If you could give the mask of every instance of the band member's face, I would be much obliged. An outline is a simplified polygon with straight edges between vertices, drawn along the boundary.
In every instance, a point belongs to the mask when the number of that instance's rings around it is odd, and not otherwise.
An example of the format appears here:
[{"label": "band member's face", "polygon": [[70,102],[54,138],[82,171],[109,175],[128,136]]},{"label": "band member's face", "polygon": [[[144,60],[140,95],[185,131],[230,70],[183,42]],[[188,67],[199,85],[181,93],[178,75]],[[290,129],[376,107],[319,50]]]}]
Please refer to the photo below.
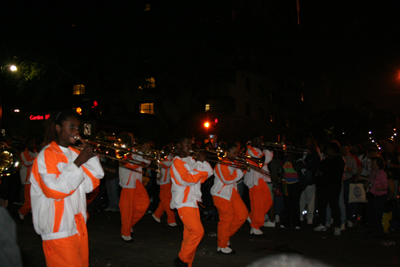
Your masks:
[{"label": "band member's face", "polygon": [[56,125],[56,130],[58,134],[58,142],[57,142],[60,146],[67,147],[71,145],[74,145],[76,142],[75,135],[76,137],[79,133],[79,127],[80,123],[78,119],[74,117],[68,117],[67,120],[62,122],[62,126],[58,125]]},{"label": "band member's face", "polygon": [[231,160],[234,160],[238,155],[238,147],[234,147],[230,149],[226,152],[226,157]]},{"label": "band member's face", "polygon": [[150,148],[150,147],[149,143],[144,143],[141,148],[140,151],[145,152],[149,150]]},{"label": "band member's face", "polygon": [[190,139],[186,139],[182,142],[177,144],[179,150],[182,157],[186,157],[190,155],[191,154],[192,146],[192,140]]},{"label": "band member's face", "polygon": [[30,151],[34,151],[34,149],[36,146],[35,140],[33,139],[29,140],[29,141],[27,145],[27,149]]},{"label": "band member's face", "polygon": [[263,143],[263,139],[259,137],[258,137],[254,139],[253,144],[254,147],[261,147]]}]

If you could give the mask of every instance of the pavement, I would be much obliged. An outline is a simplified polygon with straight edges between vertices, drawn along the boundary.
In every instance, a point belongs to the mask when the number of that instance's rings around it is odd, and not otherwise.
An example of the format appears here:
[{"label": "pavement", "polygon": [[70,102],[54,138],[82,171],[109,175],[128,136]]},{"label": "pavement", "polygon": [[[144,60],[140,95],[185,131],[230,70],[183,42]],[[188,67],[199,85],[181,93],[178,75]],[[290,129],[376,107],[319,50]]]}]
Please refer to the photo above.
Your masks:
[{"label": "pavement", "polygon": [[[399,251],[399,233],[390,233],[382,239],[377,239],[370,235],[366,227],[357,226],[343,231],[341,236],[334,236],[332,227],[326,232],[316,232],[312,229],[317,225],[307,225],[305,221],[300,230],[292,228],[261,228],[265,235],[259,236],[250,235],[250,226],[247,221],[231,239],[231,247],[236,251],[236,255],[222,255],[216,253],[217,243],[217,221],[202,221],[205,231],[205,235],[198,247],[194,261],[193,267],[244,267],[258,259],[282,253],[299,254],[307,258],[319,260],[331,266],[343,267],[372,266],[400,266]],[[183,230],[182,222],[178,221],[178,226],[173,228],[167,225],[166,217],[161,217],[161,223],[156,223],[150,214],[146,214],[134,227],[133,242],[129,243],[122,241],[120,234],[120,213],[108,211],[90,211],[88,225],[90,257],[90,266],[95,267],[111,266],[126,267],[132,266],[145,267],[172,267],[174,259],[178,254],[182,240]],[[35,232],[32,225],[31,215],[27,215],[24,221],[20,220],[17,213],[19,206],[10,203],[8,209],[17,224],[18,243],[20,247],[23,262],[25,267],[38,267],[45,266],[45,260],[42,248],[41,238]]]}]

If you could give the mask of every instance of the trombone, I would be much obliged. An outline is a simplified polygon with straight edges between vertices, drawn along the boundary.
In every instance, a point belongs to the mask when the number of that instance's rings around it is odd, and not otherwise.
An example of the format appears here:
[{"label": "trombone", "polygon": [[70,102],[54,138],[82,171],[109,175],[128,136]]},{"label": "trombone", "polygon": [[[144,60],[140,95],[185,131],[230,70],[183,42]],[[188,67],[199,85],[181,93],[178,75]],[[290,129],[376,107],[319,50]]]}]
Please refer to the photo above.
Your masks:
[{"label": "trombone", "polygon": [[[125,144],[120,144],[114,143],[114,145],[111,145],[103,141],[96,140],[84,139],[78,135],[73,138],[82,142],[83,143],[87,143],[94,146],[93,150],[97,155],[116,160],[120,162],[134,164],[144,168],[156,170],[158,172],[160,172],[160,167],[156,168],[152,167],[151,168],[149,164],[145,164],[144,162],[129,158],[132,154],[141,156],[151,161],[156,161],[157,165],[160,166],[160,160],[154,156],[146,155],[143,153],[130,150],[126,148]],[[82,148],[78,146],[73,147],[81,151]],[[112,155],[114,152],[115,156]],[[140,172],[139,170],[135,172]]]},{"label": "trombone", "polygon": [[288,153],[294,153],[306,155],[310,153],[308,149],[304,149],[296,148],[292,146],[287,146],[286,144],[280,143],[270,142],[266,142],[262,144],[262,148],[267,148],[265,149],[271,148],[275,151],[280,151]]},{"label": "trombone", "polygon": [[[206,156],[206,160],[210,162],[214,162],[218,164],[230,166],[240,169],[244,171],[249,171],[253,170],[272,179],[278,181],[276,182],[281,182],[281,179],[278,177],[276,177],[267,171],[262,169],[263,163],[264,163],[263,158],[257,158],[249,156],[239,157],[235,158],[236,162],[227,162],[223,161],[224,157],[221,157],[220,154],[224,152],[218,148],[216,150],[206,149],[195,150],[199,153],[200,152],[209,152],[210,154]],[[251,164],[248,160],[252,161],[258,165],[255,165]],[[215,158],[211,157],[216,157],[216,160]]]}]

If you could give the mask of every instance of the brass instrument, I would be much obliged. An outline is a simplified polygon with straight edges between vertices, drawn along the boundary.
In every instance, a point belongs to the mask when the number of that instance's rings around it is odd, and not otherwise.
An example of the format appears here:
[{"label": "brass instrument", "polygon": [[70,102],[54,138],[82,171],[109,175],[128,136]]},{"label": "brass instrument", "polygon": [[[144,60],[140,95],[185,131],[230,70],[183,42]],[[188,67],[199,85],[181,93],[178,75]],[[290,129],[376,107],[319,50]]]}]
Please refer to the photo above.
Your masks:
[{"label": "brass instrument", "polygon": [[[277,182],[281,182],[281,179],[272,175],[267,171],[262,169],[264,162],[264,158],[258,158],[252,157],[247,155],[235,158],[236,162],[227,162],[223,161],[223,156],[220,154],[225,152],[218,148],[214,150],[210,149],[203,149],[192,151],[199,153],[203,153],[208,152],[208,154],[206,153],[206,160],[210,162],[216,162],[214,163],[230,166],[246,171],[250,171],[252,170],[262,174],[269,177]],[[257,166],[250,163],[248,160],[252,161],[257,164]]]},{"label": "brass instrument", "polygon": [[18,170],[19,163],[20,163],[17,151],[11,148],[6,147],[4,144],[0,144],[0,180],[2,176],[8,176],[14,173]]},{"label": "brass instrument", "polygon": [[[93,146],[93,150],[97,155],[102,156],[125,163],[129,163],[133,164],[138,165],[144,168],[156,170],[158,172],[160,171],[160,167],[156,168],[150,166],[150,165],[140,161],[130,158],[132,154],[141,156],[151,161],[156,161],[159,166],[160,163],[159,158],[139,152],[133,151],[129,149],[127,145],[119,141],[116,142],[112,145],[106,142],[97,140],[83,139],[78,135],[73,138],[84,143],[87,143]],[[81,150],[83,148],[75,146],[74,148]]]},{"label": "brass instrument", "polygon": [[274,152],[275,151],[281,151],[287,153],[301,154],[306,155],[310,153],[308,149],[303,149],[297,148],[293,146],[289,146],[283,143],[271,142],[265,142],[262,144],[262,148],[272,148]]}]

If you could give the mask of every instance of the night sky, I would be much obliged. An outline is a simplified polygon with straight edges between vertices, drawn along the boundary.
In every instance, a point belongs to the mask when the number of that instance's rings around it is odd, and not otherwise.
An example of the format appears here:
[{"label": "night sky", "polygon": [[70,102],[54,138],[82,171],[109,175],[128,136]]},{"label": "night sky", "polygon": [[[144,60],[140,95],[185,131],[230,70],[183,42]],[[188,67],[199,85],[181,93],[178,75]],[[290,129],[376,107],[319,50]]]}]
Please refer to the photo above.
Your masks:
[{"label": "night sky", "polygon": [[[188,69],[194,69],[200,73],[206,73],[234,66],[243,70],[249,65],[240,58],[253,58],[252,66],[257,65],[256,71],[269,76],[293,76],[304,85],[307,97],[315,108],[335,108],[339,103],[344,106],[370,105],[365,101],[370,101],[376,107],[400,111],[397,104],[400,99],[400,51],[399,40],[400,12],[399,1],[300,1],[300,25],[297,24],[296,1],[234,1],[223,0],[219,1],[149,1],[10,1],[3,3],[0,12],[2,18],[1,29],[1,65],[11,61],[31,61],[56,66],[59,76],[49,79],[48,86],[80,82],[87,84],[94,83],[101,91],[101,84],[120,83],[118,87],[124,87],[121,77],[129,75],[134,80],[136,76],[157,74],[160,82],[168,76],[185,76]],[[152,4],[149,12],[144,11],[146,2]]]}]

